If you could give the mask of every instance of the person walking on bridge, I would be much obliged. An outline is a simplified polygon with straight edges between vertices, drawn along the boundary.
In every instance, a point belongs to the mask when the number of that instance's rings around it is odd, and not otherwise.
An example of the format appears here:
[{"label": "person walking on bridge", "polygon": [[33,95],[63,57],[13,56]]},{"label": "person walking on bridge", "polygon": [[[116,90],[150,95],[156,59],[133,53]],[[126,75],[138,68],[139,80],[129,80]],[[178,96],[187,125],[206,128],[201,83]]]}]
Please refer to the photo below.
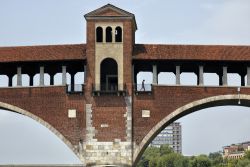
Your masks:
[{"label": "person walking on bridge", "polygon": [[140,91],[143,91],[141,90],[145,91],[145,83],[144,85],[145,80],[143,78],[142,85]]}]

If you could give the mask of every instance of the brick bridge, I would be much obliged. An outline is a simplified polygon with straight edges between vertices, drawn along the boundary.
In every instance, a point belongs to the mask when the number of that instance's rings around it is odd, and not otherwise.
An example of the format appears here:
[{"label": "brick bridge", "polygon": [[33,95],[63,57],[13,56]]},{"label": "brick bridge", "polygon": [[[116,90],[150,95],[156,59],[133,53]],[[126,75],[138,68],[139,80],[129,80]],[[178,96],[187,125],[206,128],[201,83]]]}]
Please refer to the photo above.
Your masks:
[{"label": "brick bridge", "polygon": [[[249,106],[250,96],[250,46],[216,46],[194,45],[169,45],[135,44],[135,33],[137,27],[134,15],[109,4],[84,15],[87,22],[87,44],[14,47],[0,47],[0,69],[1,79],[5,78],[5,87],[0,88],[0,108],[23,114],[41,123],[57,135],[80,158],[84,165],[90,166],[101,165],[134,166],[149,143],[161,130],[178,118],[195,111],[212,106],[231,105]],[[180,75],[185,72],[193,72],[197,77],[197,85],[189,86],[183,86],[180,82]],[[175,85],[158,85],[158,74],[165,72],[175,74]],[[229,87],[227,81],[228,72],[239,74],[241,81],[241,87]],[[152,85],[137,83],[137,74],[144,71],[152,73]],[[204,73],[212,73],[218,75],[218,86],[204,86]],[[55,85],[54,78],[58,73],[61,79],[60,85]],[[75,84],[80,80],[84,80],[82,84]],[[37,83],[34,78],[38,78]]]}]

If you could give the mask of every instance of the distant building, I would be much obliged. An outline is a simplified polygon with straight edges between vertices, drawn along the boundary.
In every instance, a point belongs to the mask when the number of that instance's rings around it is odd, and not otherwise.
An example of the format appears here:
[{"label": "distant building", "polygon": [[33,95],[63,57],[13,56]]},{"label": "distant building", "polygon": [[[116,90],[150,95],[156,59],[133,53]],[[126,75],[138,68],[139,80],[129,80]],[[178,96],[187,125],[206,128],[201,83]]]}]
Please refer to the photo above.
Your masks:
[{"label": "distant building", "polygon": [[164,144],[168,144],[176,153],[182,153],[182,133],[181,126],[179,122],[175,122],[171,124],[159,133],[157,137],[151,142],[151,146],[159,147]]},{"label": "distant building", "polygon": [[224,146],[223,149],[223,158],[235,159],[239,159],[243,157],[245,153],[245,151],[250,150],[250,141],[245,142],[236,144],[233,144],[229,146]]}]

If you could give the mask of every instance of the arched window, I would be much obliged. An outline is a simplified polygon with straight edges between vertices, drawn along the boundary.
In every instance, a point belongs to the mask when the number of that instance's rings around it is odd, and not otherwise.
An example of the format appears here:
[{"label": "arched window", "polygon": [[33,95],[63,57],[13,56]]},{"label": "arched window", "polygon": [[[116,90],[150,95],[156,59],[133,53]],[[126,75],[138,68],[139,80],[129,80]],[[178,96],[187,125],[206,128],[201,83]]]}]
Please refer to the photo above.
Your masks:
[{"label": "arched window", "polygon": [[102,27],[97,27],[96,30],[96,42],[103,42],[103,31]]},{"label": "arched window", "polygon": [[122,42],[122,28],[118,26],[117,28],[116,26],[115,33],[115,42]]},{"label": "arched window", "polygon": [[107,27],[106,30],[106,42],[112,42],[112,28],[111,27]]}]

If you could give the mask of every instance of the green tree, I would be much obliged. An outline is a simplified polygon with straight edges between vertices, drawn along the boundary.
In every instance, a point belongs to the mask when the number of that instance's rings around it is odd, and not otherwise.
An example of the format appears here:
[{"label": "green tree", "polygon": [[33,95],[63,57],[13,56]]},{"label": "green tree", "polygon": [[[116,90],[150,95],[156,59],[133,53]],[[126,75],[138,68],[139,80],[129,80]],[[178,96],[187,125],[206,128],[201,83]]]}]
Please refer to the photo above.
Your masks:
[{"label": "green tree", "polygon": [[227,159],[227,167],[236,167],[236,166],[238,162],[238,160],[234,159]]},{"label": "green tree", "polygon": [[240,160],[239,160],[236,166],[237,167],[250,167],[250,160],[248,159],[242,159]]},{"label": "green tree", "polygon": [[210,153],[208,157],[209,157],[209,159],[213,162],[211,162],[213,167],[218,167],[223,166],[223,158],[221,154],[222,153],[216,152],[214,153]]},{"label": "green tree", "polygon": [[250,150],[249,150],[245,152],[244,158],[250,160]]},{"label": "green tree", "polygon": [[205,155],[200,155],[194,158],[194,159],[190,161],[189,166],[190,167],[212,167],[212,164],[210,159]]},{"label": "green tree", "polygon": [[161,145],[160,148],[160,156],[162,156],[168,154],[173,153],[173,149],[170,147],[168,146],[170,145]]}]

